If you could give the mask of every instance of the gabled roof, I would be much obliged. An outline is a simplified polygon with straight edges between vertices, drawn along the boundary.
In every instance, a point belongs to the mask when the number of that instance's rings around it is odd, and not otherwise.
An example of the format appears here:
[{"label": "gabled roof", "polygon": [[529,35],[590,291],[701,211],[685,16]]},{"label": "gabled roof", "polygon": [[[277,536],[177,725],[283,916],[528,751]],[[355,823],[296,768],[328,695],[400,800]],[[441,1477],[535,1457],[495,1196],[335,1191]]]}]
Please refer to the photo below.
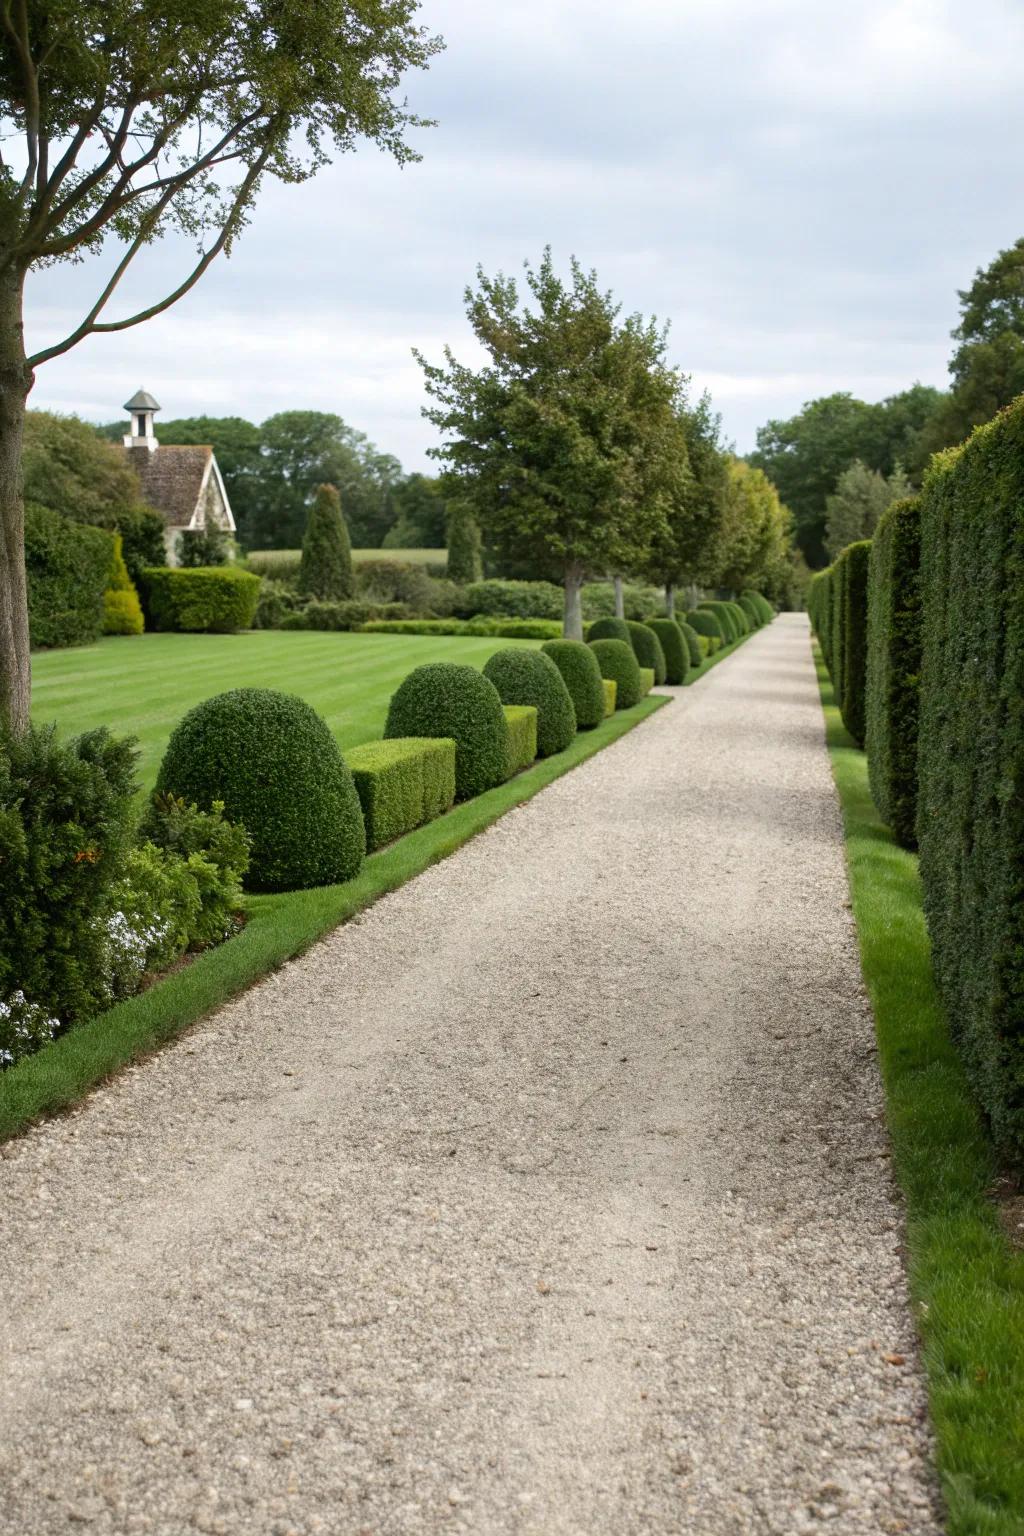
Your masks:
[{"label": "gabled roof", "polygon": [[130,400],[125,403],[123,408],[128,411],[139,410],[159,410],[160,406],[151,394],[140,388]]},{"label": "gabled roof", "polygon": [[168,527],[187,526],[192,518],[205,485],[213,456],[213,448],[208,445],[162,445],[154,451],[142,446],[126,449],[129,461],[140,477],[145,501],[163,515]]}]

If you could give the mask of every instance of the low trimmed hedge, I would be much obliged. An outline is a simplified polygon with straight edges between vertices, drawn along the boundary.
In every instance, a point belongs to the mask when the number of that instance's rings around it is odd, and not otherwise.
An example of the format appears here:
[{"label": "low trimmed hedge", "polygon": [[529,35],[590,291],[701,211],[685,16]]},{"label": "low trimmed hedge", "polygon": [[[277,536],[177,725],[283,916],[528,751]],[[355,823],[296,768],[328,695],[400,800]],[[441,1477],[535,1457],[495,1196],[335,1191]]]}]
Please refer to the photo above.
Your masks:
[{"label": "low trimmed hedge", "polygon": [[447,619],[434,619],[370,621],[359,626],[360,632],[423,635],[466,636],[549,640],[561,637],[562,623],[539,619],[516,620],[484,617],[467,620]]},{"label": "low trimmed hedge", "polygon": [[542,651],[519,648],[509,648],[495,651],[483,667],[483,675],[493,683],[503,704],[533,706],[537,712],[535,756],[546,757],[566,749],[576,734],[576,717],[570,694],[555,662]]},{"label": "low trimmed hedge", "polygon": [[408,675],[391,698],[384,733],[386,739],[410,737],[449,738],[456,742],[456,797],[462,801],[504,782],[507,762],[507,729],[500,698],[492,682],[475,668],[461,664],[440,662],[423,664]]},{"label": "low trimmed hedge", "polygon": [[667,668],[664,652],[657,634],[647,622],[627,621],[631,643],[641,668],[651,668],[654,673],[655,683],[659,685],[665,682]]},{"label": "low trimmed hedge", "polygon": [[441,738],[397,738],[368,742],[342,753],[350,769],[363,812],[368,853],[379,848],[450,809],[455,799],[456,746],[454,740]]},{"label": "low trimmed hedge", "polygon": [[629,621],[615,617],[603,617],[597,619],[587,627],[586,638],[588,643],[600,639],[615,639],[632,646],[632,638],[629,625]]},{"label": "low trimmed hedge", "polygon": [[685,622],[699,635],[703,636],[711,642],[712,653],[726,644],[722,623],[716,614],[708,610],[699,609],[687,613]]},{"label": "low trimmed hedge", "polygon": [[157,793],[174,795],[207,811],[219,800],[229,821],[241,823],[253,839],[246,888],[258,891],[278,891],[341,883],[358,873],[365,853],[365,833],[361,806],[350,771],[326,722],[301,698],[273,690],[246,688],[222,693],[204,701],[188,712],[172,733],[156,782]]},{"label": "low trimmed hedge", "polygon": [[690,650],[682,630],[674,619],[650,619],[647,626],[655,635],[661,647],[665,663],[665,671],[661,681],[673,686],[684,684],[690,668]]},{"label": "low trimmed hedge", "polygon": [[146,611],[152,627],[162,631],[228,633],[248,629],[252,624],[259,599],[260,578],[233,567],[207,567],[191,568],[147,567],[142,574]]},{"label": "low trimmed hedge", "polygon": [[617,692],[617,685],[615,679],[608,679],[602,678],[602,683],[604,698],[604,713],[606,718],[614,714],[616,710]]},{"label": "low trimmed hedge", "polygon": [[656,671],[652,668],[642,666],[639,668],[641,683],[641,697],[646,696],[656,684]]},{"label": "low trimmed hedge", "polygon": [[589,642],[598,662],[603,677],[616,683],[615,709],[625,709],[633,707],[641,697],[642,682],[639,665],[631,645],[621,639],[599,638]]},{"label": "low trimmed hedge", "polygon": [[916,846],[918,722],[921,659],[920,502],[916,497],[893,502],[881,518],[872,538],[869,575],[865,743],[868,754],[869,783],[877,809],[903,847]]},{"label": "low trimmed hedge", "polygon": [[688,651],[690,667],[695,668],[700,666],[708,653],[708,637],[700,635],[686,619],[680,620],[676,619],[677,623]]},{"label": "low trimmed hedge", "polygon": [[564,681],[574,708],[577,729],[588,729],[596,727],[606,715],[603,681],[595,655],[583,641],[559,639],[546,642],[541,648],[544,654],[548,655],[557,667]]},{"label": "low trimmed hedge", "polygon": [[502,705],[506,726],[507,763],[506,778],[510,778],[529,767],[537,759],[538,711],[533,705]]},{"label": "low trimmed hedge", "polygon": [[[303,630],[345,632],[356,630],[372,620],[393,621],[407,618],[409,613],[407,605],[401,603],[375,604],[354,600],[328,601],[302,599],[284,609],[275,625],[265,624],[260,627],[274,627],[284,630]],[[259,613],[264,606],[261,598]]]}]

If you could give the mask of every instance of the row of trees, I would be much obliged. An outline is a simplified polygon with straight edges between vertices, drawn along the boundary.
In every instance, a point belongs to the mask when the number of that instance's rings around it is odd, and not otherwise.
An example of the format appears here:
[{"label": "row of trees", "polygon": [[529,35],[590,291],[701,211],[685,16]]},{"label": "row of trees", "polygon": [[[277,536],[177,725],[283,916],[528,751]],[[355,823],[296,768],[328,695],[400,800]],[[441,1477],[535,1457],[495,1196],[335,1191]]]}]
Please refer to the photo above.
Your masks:
[{"label": "row of trees", "polygon": [[431,451],[444,465],[440,489],[458,511],[460,539],[467,513],[476,521],[504,568],[557,579],[565,586],[565,634],[581,636],[580,588],[589,576],[640,577],[664,585],[670,614],[676,588],[682,584],[769,585],[783,582],[789,574],[789,517],[764,474],[733,461],[721,444],[719,423],[707,398],[691,401],[686,377],[668,363],[666,329],[636,313],[625,316],[595,275],[573,260],[568,281],[557,275],[549,248],[536,267],[525,265],[526,296],[514,279],[481,271],[465,293],[466,315],[487,360],[481,368],[468,368],[447,348],[442,363],[431,363],[417,353],[432,401],[424,413],[443,435],[442,445]]},{"label": "row of trees", "polygon": [[952,334],[956,344],[950,363],[951,387],[947,393],[918,383],[878,403],[868,403],[842,391],[810,402],[790,419],[769,421],[757,434],[757,448],[748,461],[767,473],[794,514],[797,541],[810,566],[821,566],[853,539],[870,536],[881,512],[910,487],[918,487],[932,453],[959,442],[1024,391],[1024,237],[977,272],[969,288],[959,291],[960,322]]}]

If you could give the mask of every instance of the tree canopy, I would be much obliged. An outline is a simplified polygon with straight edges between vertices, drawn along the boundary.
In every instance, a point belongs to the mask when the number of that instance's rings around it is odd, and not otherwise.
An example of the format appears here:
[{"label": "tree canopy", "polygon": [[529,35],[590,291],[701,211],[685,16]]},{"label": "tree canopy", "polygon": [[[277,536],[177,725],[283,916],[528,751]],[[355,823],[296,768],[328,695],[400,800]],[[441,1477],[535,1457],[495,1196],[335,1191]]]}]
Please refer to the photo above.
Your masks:
[{"label": "tree canopy", "polygon": [[839,476],[835,491],[827,498],[825,547],[831,561],[848,545],[861,540],[871,538],[882,515],[892,503],[911,494],[914,487],[900,465],[888,477],[869,467],[858,459]]}]

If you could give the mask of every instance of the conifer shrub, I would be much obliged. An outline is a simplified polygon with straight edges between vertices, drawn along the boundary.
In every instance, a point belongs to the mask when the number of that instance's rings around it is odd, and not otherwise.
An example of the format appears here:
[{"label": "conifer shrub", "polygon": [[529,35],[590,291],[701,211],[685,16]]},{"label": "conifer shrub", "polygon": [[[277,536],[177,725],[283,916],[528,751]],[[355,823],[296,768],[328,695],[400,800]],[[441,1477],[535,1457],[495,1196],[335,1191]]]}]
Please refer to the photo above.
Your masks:
[{"label": "conifer shrub", "polygon": [[196,804],[170,794],[154,794],[139,827],[139,837],[184,865],[196,883],[199,901],[198,911],[187,927],[186,948],[197,949],[220,942],[228,935],[241,902],[242,881],[249,867],[251,840],[245,828],[226,819],[222,802],[213,802],[208,810],[201,811]]},{"label": "conifer shrub", "polygon": [[687,613],[685,622],[699,635],[707,638],[711,644],[711,655],[726,643],[721,620],[715,613],[703,608]]},{"label": "conifer shrub", "polygon": [[603,681],[597,660],[589,646],[581,641],[554,639],[542,644],[541,651],[549,656],[560,672],[573,705],[577,729],[589,729],[597,726],[606,715]]},{"label": "conifer shrub", "polygon": [[463,585],[480,582],[483,574],[480,530],[470,510],[463,504],[456,502],[450,506],[447,519],[447,558],[446,575],[450,581]]},{"label": "conifer shrub", "polygon": [[506,726],[507,763],[506,778],[510,778],[529,767],[537,757],[537,742],[538,710],[532,705],[502,705]]},{"label": "conifer shrub", "polygon": [[190,711],[173,731],[157,778],[157,793],[174,795],[205,810],[220,802],[228,819],[245,827],[252,841],[246,888],[258,891],[288,890],[343,882],[358,873],[366,849],[363,816],[351,774],[325,721],[301,698],[269,689],[243,688],[210,697]]},{"label": "conifer shrub", "polygon": [[841,632],[843,689],[841,711],[844,724],[859,746],[864,745],[867,663],[868,583],[871,541],[863,540],[848,546],[839,557],[843,567],[841,579],[842,589]]},{"label": "conifer shrub", "polygon": [[535,756],[546,757],[565,750],[576,734],[576,719],[571,697],[560,672],[554,661],[541,650],[507,648],[495,652],[484,665],[483,675],[493,683],[503,704],[533,706],[537,712]]},{"label": "conifer shrub", "polygon": [[895,501],[881,517],[872,539],[868,588],[868,622],[865,736],[871,791],[880,814],[903,846],[913,848],[916,844],[918,717],[921,657],[920,502],[916,497]]},{"label": "conifer shrub", "polygon": [[[707,636],[700,636],[695,628],[685,619],[676,619],[677,623],[688,651],[690,667],[695,668],[700,666],[708,653]],[[701,644],[702,638],[705,643]]]},{"label": "conifer shrub", "polygon": [[615,679],[601,679],[604,693],[604,710],[605,718],[610,717],[616,711],[617,687]]},{"label": "conifer shrub", "polygon": [[206,567],[192,569],[153,567],[145,569],[142,576],[147,613],[154,628],[167,631],[230,633],[249,628],[254,619],[259,598],[260,578],[234,567]]},{"label": "conifer shrub", "polygon": [[463,801],[504,781],[507,763],[506,724],[500,697],[492,682],[473,667],[452,663],[429,663],[416,668],[403,681],[391,699],[384,733],[385,738],[412,737],[450,738],[456,742],[456,797]]},{"label": "conifer shrub", "polygon": [[812,626],[819,643],[826,666],[831,666],[829,635],[829,618],[831,609],[830,594],[831,566],[814,574],[808,584],[807,601],[807,609]]},{"label": "conifer shrub", "polygon": [[30,640],[32,647],[62,647],[93,643],[101,633],[104,610],[104,596],[111,568],[113,545],[111,535],[102,529],[78,523],[48,508],[28,503],[25,508],[25,561],[28,597]]},{"label": "conifer shrub", "polygon": [[640,667],[653,669],[656,684],[660,684],[665,682],[666,670],[665,655],[657,635],[647,622],[627,621],[631,642]]},{"label": "conifer shrub", "polygon": [[309,511],[303,541],[297,581],[299,592],[323,602],[343,602],[352,598],[354,590],[350,540],[338,491],[332,484],[322,484],[317,488],[312,506]]},{"label": "conifer shrub", "polygon": [[369,853],[449,810],[455,799],[456,746],[452,739],[399,738],[365,743],[343,753],[352,774],[363,812]]},{"label": "conifer shrub", "polygon": [[614,617],[601,617],[588,626],[586,633],[588,642],[600,639],[615,639],[632,646],[632,638],[628,621]]},{"label": "conifer shrub", "polygon": [[138,635],[144,632],[144,619],[137,591],[129,575],[123,556],[121,534],[113,536],[113,559],[108,586],[103,595],[103,619],[102,630],[103,634]]},{"label": "conifer shrub", "polygon": [[923,629],[920,693],[918,835],[923,892],[935,970],[947,1018],[998,1144],[1019,1164],[1024,1162],[1024,515],[1024,399],[1018,399],[956,449],[934,457],[926,474],[921,503],[921,586]]},{"label": "conifer shrub", "polygon": [[615,709],[627,709],[632,707],[640,700],[642,684],[639,665],[631,645],[621,639],[599,638],[589,642],[598,662],[603,677],[616,683]]},{"label": "conifer shrub", "polygon": [[684,683],[690,666],[690,651],[682,630],[674,619],[654,619],[649,621],[647,626],[654,633],[660,645],[664,657],[665,669],[662,681],[673,686]]}]

